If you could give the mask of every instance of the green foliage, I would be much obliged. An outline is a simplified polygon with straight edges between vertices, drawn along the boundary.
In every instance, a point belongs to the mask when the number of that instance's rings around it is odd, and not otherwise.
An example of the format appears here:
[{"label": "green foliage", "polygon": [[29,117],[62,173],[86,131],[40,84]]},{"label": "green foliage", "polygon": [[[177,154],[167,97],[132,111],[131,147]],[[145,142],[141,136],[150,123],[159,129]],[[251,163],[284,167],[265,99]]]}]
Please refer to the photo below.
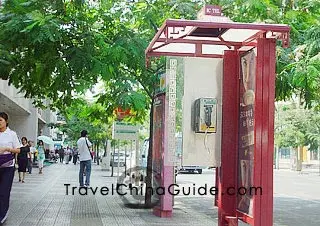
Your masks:
[{"label": "green foliage", "polygon": [[[131,81],[135,80],[149,97],[153,96],[157,73],[164,64],[164,60],[153,64],[149,71],[145,67],[144,50],[160,25],[168,18],[176,18],[195,19],[196,13],[204,4],[217,4],[222,6],[225,14],[235,21],[248,22],[288,23],[291,27],[291,48],[287,50],[278,47],[277,78],[277,89],[276,94],[278,100],[287,99],[294,93],[299,93],[309,107],[318,100],[319,60],[319,14],[320,4],[318,0],[305,1],[238,0],[234,1],[227,0],[211,1],[198,0],[188,1],[177,0],[139,1],[103,1],[95,3],[94,7],[82,1],[14,0],[8,0],[1,11],[0,26],[0,76],[21,89],[27,97],[35,98],[40,104],[42,99],[48,98],[52,100],[52,105],[60,107],[68,105],[72,102],[74,93],[82,93],[93,85],[100,78],[106,82],[123,75]],[[129,97],[125,97],[123,101],[128,104]]]},{"label": "green foliage", "polygon": [[[82,0],[73,1],[61,0],[54,1],[44,0],[7,0],[0,12],[0,78],[8,79],[10,83],[19,88],[28,97],[33,98],[41,105],[43,99],[50,99],[52,106],[68,112],[70,122],[74,121],[75,129],[78,124],[72,116],[92,118],[91,124],[80,123],[88,127],[97,125],[103,120],[107,124],[114,119],[114,108],[119,107],[126,109],[130,108],[134,114],[125,120],[142,122],[146,116],[158,82],[157,76],[164,68],[165,62],[163,58],[153,62],[148,70],[145,66],[144,50],[158,29],[167,18],[195,19],[197,11],[205,4],[217,4],[222,6],[224,14],[235,21],[246,22],[286,23],[291,26],[290,49],[277,48],[277,63],[276,94],[277,100],[287,100],[295,94],[299,96],[303,106],[319,108],[320,44],[320,2],[316,0],[283,1],[273,0],[155,0],[129,1],[123,0],[115,1],[107,0],[95,2],[93,6]],[[105,86],[104,92],[96,97],[98,103],[81,113],[77,111],[87,105],[77,101],[77,96],[93,86],[98,80],[102,80]],[[285,127],[290,135],[285,143],[303,143],[307,133],[300,124],[292,124]],[[293,117],[292,121],[299,121]]]},{"label": "green foliage", "polygon": [[90,104],[83,100],[79,99],[66,109],[65,108],[66,124],[56,125],[58,128],[68,136],[68,140],[72,142],[74,145],[80,136],[80,132],[84,129],[88,131],[88,135],[91,141],[92,141],[96,144],[103,144],[107,138],[111,139],[111,132],[112,118],[109,118],[105,112],[103,106],[99,104]]},{"label": "green foliage", "polygon": [[22,0],[8,0],[1,11],[0,26],[1,59],[0,64],[0,77],[5,79],[25,93],[25,97],[34,98],[41,104],[41,100],[46,98],[52,100],[52,105],[61,108],[72,103],[74,92],[81,93],[92,86],[100,76],[106,79],[112,74],[112,66],[113,58],[110,49],[116,36],[112,33],[117,30],[109,14],[103,13],[84,4],[80,5],[76,2],[39,0],[26,1]]},{"label": "green foliage", "polygon": [[297,105],[292,103],[291,104],[277,103],[275,118],[275,143],[280,147],[290,147],[305,146],[310,145],[313,150],[317,149],[320,144],[319,133],[320,135],[320,126],[319,122],[320,118],[320,113],[312,109],[305,109],[297,107]]}]

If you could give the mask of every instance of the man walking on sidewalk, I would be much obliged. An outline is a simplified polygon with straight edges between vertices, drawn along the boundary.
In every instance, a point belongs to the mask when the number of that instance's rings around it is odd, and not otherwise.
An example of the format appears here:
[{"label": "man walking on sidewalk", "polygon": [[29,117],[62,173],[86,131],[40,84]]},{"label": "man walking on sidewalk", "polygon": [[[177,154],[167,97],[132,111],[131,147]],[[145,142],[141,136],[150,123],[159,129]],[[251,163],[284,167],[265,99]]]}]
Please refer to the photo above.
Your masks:
[{"label": "man walking on sidewalk", "polygon": [[64,155],[64,150],[62,146],[61,147],[59,150],[59,155],[60,163],[63,163]]},{"label": "man walking on sidewalk", "polygon": [[79,181],[80,187],[84,187],[83,178],[84,168],[86,171],[86,176],[85,185],[86,187],[90,186],[91,163],[92,158],[91,157],[90,147],[92,146],[91,142],[88,140],[87,136],[87,132],[88,131],[85,130],[81,131],[81,136],[77,142],[77,144],[79,152],[80,167],[79,174]]}]

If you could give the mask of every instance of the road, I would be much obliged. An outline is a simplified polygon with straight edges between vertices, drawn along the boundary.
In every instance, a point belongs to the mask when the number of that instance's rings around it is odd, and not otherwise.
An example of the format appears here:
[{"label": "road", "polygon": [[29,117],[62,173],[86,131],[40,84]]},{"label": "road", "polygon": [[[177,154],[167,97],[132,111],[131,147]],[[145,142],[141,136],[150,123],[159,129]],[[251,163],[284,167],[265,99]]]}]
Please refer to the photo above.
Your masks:
[{"label": "road", "polygon": [[[289,170],[274,170],[274,225],[279,226],[299,226],[303,225],[310,226],[320,226],[320,175],[315,171],[304,172],[304,173],[293,172]],[[213,205],[214,196],[209,195],[203,196],[198,195],[192,196],[187,196],[181,195],[175,196],[175,208],[180,208],[181,206],[192,209],[200,210],[213,218],[217,218],[217,209]],[[214,170],[204,170],[202,174],[179,174],[177,177],[177,184],[182,187],[198,187],[207,184],[208,186],[214,186],[215,175]]]}]

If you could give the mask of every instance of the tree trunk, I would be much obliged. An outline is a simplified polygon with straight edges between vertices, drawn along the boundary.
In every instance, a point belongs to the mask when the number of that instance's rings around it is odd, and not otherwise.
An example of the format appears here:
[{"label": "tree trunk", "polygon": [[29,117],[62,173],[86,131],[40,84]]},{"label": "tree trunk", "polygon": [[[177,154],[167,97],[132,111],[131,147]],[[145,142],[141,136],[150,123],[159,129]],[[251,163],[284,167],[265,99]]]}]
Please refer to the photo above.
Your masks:
[{"label": "tree trunk", "polygon": [[[152,187],[152,161],[153,157],[152,153],[153,139],[153,119],[154,101],[154,96],[151,100],[151,104],[149,117],[150,121],[150,127],[149,132],[150,130],[149,137],[149,145],[147,163],[147,168],[146,183],[146,187]],[[145,196],[145,206],[147,207],[151,207],[151,198],[152,194],[151,189],[147,189]]]},{"label": "tree trunk", "polygon": [[99,165],[99,143],[97,143],[97,149],[96,153],[97,165]]},{"label": "tree trunk", "polygon": [[319,168],[319,176],[320,174],[320,145],[318,145],[318,153],[317,153]]},{"label": "tree trunk", "polygon": [[275,159],[275,168],[278,169],[279,169],[279,147],[277,144],[276,148]]},{"label": "tree trunk", "polygon": [[[303,152],[303,148],[297,141],[298,145],[298,146],[296,150],[296,171],[302,171]],[[301,109],[302,105],[302,95],[300,91],[300,94],[298,96],[297,108],[300,109]],[[294,3],[294,1],[290,1],[292,2],[293,5]]]},{"label": "tree trunk", "polygon": [[105,139],[107,140],[103,143],[104,149],[103,157],[106,157],[107,155],[107,149],[108,143],[108,139]]},{"label": "tree trunk", "polygon": [[114,144],[113,149],[112,162],[111,168],[112,166],[111,170],[112,169],[111,173],[111,177],[115,176],[114,175],[114,161],[115,149],[115,145],[117,144]]},{"label": "tree trunk", "polygon": [[290,156],[291,166],[291,170],[296,171],[297,161],[297,153],[296,155],[297,150],[295,148],[291,147],[290,148]]},{"label": "tree trunk", "polygon": [[125,161],[124,165],[125,169],[125,175],[127,175],[127,144],[125,144]]},{"label": "tree trunk", "polygon": [[302,171],[302,164],[303,158],[302,160],[303,156],[303,150],[302,146],[299,145],[297,149],[297,154],[296,152],[297,156],[297,166],[296,170],[298,171]]}]

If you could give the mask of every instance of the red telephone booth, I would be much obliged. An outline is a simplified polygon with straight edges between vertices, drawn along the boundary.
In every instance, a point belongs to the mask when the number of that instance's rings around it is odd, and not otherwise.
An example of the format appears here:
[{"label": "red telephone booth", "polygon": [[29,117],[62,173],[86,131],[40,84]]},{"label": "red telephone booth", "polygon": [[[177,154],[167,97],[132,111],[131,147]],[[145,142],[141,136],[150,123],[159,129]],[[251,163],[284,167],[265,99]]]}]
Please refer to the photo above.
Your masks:
[{"label": "red telephone booth", "polygon": [[[221,16],[221,7],[207,6],[202,9],[202,20],[177,20],[169,19],[165,21],[145,51],[148,64],[151,57],[168,56],[210,58],[223,58],[222,92],[221,163],[217,168],[216,182],[219,192],[215,202],[218,207],[219,225],[237,225],[239,220],[258,226],[271,226],[273,222],[273,161],[274,139],[274,109],[275,87],[276,43],[279,39],[284,47],[289,46],[289,26],[278,24],[239,23],[230,21],[228,18]],[[171,211],[166,207],[163,211],[167,213]],[[164,144],[167,138],[164,132]],[[156,211],[161,213],[161,209]]]}]

